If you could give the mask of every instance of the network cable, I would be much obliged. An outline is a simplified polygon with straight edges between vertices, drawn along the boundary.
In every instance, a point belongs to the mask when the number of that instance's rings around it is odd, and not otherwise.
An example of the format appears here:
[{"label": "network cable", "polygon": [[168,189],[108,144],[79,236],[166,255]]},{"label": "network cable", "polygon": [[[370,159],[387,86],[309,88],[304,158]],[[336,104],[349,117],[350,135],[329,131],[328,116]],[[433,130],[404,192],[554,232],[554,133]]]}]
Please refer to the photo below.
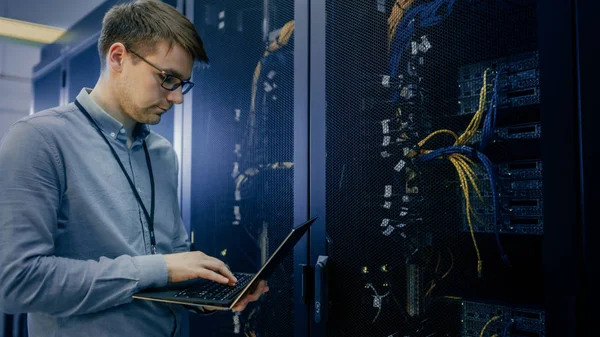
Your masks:
[{"label": "network cable", "polygon": [[501,318],[500,316],[495,316],[488,320],[482,329],[480,333],[480,337],[483,337],[486,329],[489,325],[490,324],[495,321]]},{"label": "network cable", "polygon": [[[251,94],[251,101],[248,122],[248,134],[244,136],[248,144],[254,144],[254,134],[256,114],[256,104],[257,86],[263,66],[271,54],[281,49],[289,43],[295,28],[295,21],[291,20],[282,27],[278,37],[267,46],[260,61],[258,62],[253,75]],[[234,163],[234,172],[231,174],[235,181],[235,201],[241,201],[241,187],[248,181],[250,177],[257,175],[261,171],[267,169],[290,169],[294,164],[290,162],[280,162],[264,164],[246,168],[243,173],[239,173],[239,162]],[[234,215],[235,219],[234,224],[239,224],[242,217],[239,205],[234,206]],[[241,158],[240,149],[236,148],[236,152]]]},{"label": "network cable", "polygon": [[515,324],[515,320],[513,319],[511,319],[506,325],[503,331],[502,337],[507,337],[508,335],[508,331],[511,326]]},{"label": "network cable", "polygon": [[[485,103],[487,100],[487,80],[489,69],[485,69],[483,76],[483,84],[480,92],[478,109],[463,134],[459,136],[452,131],[444,129],[436,131],[429,135],[417,144],[421,149],[428,140],[437,135],[443,133],[452,135],[455,140],[453,146],[435,150],[422,150],[419,160],[423,161],[427,161],[442,155],[447,155],[457,171],[465,199],[466,215],[473,243],[476,251],[478,263],[477,264],[478,276],[481,277],[482,271],[482,261],[475,237],[471,219],[472,212],[468,181],[474,188],[477,196],[482,199],[477,182],[477,178],[472,168],[477,165],[466,156],[469,156],[478,159],[482,163],[488,174],[492,191],[492,198],[494,214],[494,229],[496,241],[503,260],[510,267],[510,262],[502,247],[499,236],[498,229],[498,214],[499,204],[497,200],[496,183],[496,178],[492,162],[482,153],[466,146],[476,133],[478,129],[485,112]],[[495,79],[495,90],[497,86],[498,73]]]},{"label": "network cable", "polygon": [[397,28],[400,23],[405,12],[412,4],[415,0],[397,0],[392,8],[390,15],[388,18],[388,51],[391,47],[391,44],[393,40],[396,33]]},{"label": "network cable", "polygon": [[439,270],[441,262],[441,253],[438,253],[438,259],[435,270],[434,271],[435,278],[432,280],[429,288],[425,294],[424,297],[430,296],[437,284],[436,280],[437,278],[437,281],[441,280],[447,277],[450,273],[454,266],[454,257],[451,250],[447,247],[450,257],[450,266],[446,272],[438,279],[437,276],[439,274]]},{"label": "network cable", "polygon": [[484,149],[490,144],[494,137],[494,133],[496,126],[498,98],[498,83],[500,74],[505,70],[500,68],[496,73],[494,80],[493,93],[491,98],[488,112],[485,118],[482,133],[482,138],[480,144],[480,149]]},{"label": "network cable", "polygon": [[[402,64],[402,58],[405,50],[408,49],[415,30],[415,25],[421,28],[434,26],[442,22],[445,18],[451,14],[453,5],[456,0],[435,0],[428,3],[416,6],[405,14],[403,9],[400,16],[399,12],[388,19],[388,34],[395,30],[393,39],[388,38],[391,42],[389,65],[389,74],[392,79],[398,76],[399,68]],[[408,2],[401,2],[400,9],[409,7]],[[398,91],[395,90],[393,100],[395,103],[399,97]],[[444,5],[446,9],[442,14],[437,14]],[[394,29],[395,20],[400,21]]]}]

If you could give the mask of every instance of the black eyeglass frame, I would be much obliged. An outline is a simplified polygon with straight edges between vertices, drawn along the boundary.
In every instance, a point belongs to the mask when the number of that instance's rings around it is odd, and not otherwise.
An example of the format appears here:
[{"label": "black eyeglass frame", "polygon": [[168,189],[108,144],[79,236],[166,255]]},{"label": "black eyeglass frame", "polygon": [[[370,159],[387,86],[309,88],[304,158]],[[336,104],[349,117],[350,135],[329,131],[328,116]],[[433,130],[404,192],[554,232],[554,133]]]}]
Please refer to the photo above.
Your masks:
[{"label": "black eyeglass frame", "polygon": [[[177,89],[181,86],[182,88],[182,95],[184,95],[192,89],[194,85],[194,83],[188,80],[184,80],[177,76],[172,74],[170,74],[156,66],[132,50],[127,47],[127,50],[160,72],[163,77],[161,84],[161,87],[169,91],[173,91]],[[171,78],[175,78],[180,82],[173,84],[171,88],[165,86],[165,82]]]}]

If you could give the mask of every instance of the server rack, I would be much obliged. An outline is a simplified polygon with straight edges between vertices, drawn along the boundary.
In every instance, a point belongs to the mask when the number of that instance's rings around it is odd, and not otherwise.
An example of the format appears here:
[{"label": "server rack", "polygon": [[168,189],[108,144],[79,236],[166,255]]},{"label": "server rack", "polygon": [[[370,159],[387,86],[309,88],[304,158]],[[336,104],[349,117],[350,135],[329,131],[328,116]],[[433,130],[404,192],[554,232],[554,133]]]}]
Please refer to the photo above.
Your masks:
[{"label": "server rack", "polygon": [[[224,0],[207,3],[198,1],[189,2],[186,11],[202,36],[211,65],[195,69],[193,77],[196,84],[193,90],[191,107],[192,111],[190,221],[195,248],[222,259],[232,270],[256,272],[293,228],[308,218],[307,191],[308,170],[305,166],[308,160],[307,141],[308,129],[307,96],[307,45],[308,17],[302,3],[286,0],[262,0],[244,1]],[[307,264],[307,239],[303,239],[269,280],[270,291],[257,303],[252,304],[242,313],[230,313],[205,317],[193,317],[190,322],[191,336],[274,336],[307,335],[307,310],[301,300],[303,285],[301,264]]]},{"label": "server rack", "polygon": [[311,128],[326,138],[312,141],[311,158],[311,215],[326,215],[311,232],[311,264],[322,254],[332,261],[328,323],[311,323],[311,336],[568,336],[577,334],[578,309],[582,309],[580,246],[581,240],[578,133],[575,25],[575,3],[528,1],[387,1],[347,2],[333,1],[311,1]]}]

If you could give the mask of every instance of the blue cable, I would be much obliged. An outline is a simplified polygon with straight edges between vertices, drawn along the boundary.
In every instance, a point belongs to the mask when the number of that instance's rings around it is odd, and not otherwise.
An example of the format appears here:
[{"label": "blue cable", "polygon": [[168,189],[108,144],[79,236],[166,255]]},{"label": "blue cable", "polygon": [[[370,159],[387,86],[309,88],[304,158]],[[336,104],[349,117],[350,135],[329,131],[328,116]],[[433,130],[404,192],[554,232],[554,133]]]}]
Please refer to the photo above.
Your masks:
[{"label": "blue cable", "polygon": [[510,319],[512,320],[508,323],[506,325],[503,332],[503,337],[507,337],[508,330],[515,322],[515,320],[514,319]]},{"label": "blue cable", "polygon": [[500,205],[497,199],[496,181],[497,181],[494,169],[493,163],[482,152],[476,151],[477,155],[480,160],[483,164],[487,172],[490,179],[490,183],[492,192],[492,199],[494,210],[494,231],[496,242],[501,254],[502,259],[507,266],[511,268],[511,264],[501,244],[499,234],[499,229],[498,212]]},{"label": "blue cable", "polygon": [[[429,3],[418,5],[406,13],[398,26],[392,43],[389,64],[389,73],[392,78],[398,77],[399,69],[402,63],[402,58],[405,50],[410,49],[410,41],[414,35],[415,27],[415,23],[418,19],[418,26],[421,28],[434,26],[442,22],[445,18],[451,14],[453,5],[456,0],[436,0]],[[445,4],[447,9],[445,15],[437,15],[437,11]],[[397,90],[394,94],[393,101],[396,102],[399,98],[399,94]]]},{"label": "blue cable", "polygon": [[458,146],[451,146],[434,150],[432,152],[425,154],[418,158],[418,161],[424,162],[429,161],[440,156],[458,153],[466,155],[470,157],[477,157],[483,164],[487,172],[490,182],[492,193],[492,198],[494,213],[494,231],[497,245],[500,251],[502,259],[506,265],[510,267],[511,265],[507,255],[504,250],[500,241],[498,217],[499,204],[497,196],[496,183],[496,178],[493,163],[483,153],[464,145]]},{"label": "blue cable", "polygon": [[480,149],[487,147],[491,142],[495,136],[494,132],[496,127],[497,114],[498,86],[499,77],[504,69],[500,69],[497,73],[494,79],[494,84],[493,93],[492,97],[490,101],[490,106],[483,123],[483,130],[482,139],[480,145]]}]

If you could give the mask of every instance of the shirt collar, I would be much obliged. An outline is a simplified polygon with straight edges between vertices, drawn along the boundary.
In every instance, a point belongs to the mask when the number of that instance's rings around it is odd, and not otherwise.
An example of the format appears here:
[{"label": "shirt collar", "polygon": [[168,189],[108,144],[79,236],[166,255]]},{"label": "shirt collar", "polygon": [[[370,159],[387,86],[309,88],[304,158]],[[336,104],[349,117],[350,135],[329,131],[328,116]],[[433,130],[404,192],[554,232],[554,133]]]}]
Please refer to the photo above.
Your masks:
[{"label": "shirt collar", "polygon": [[[105,134],[115,139],[119,137],[126,139],[125,130],[122,123],[117,120],[102,109],[89,95],[93,90],[89,88],[83,88],[78,95],[76,99],[83,106]],[[145,140],[151,132],[148,124],[138,123],[134,129],[135,140]]]}]

